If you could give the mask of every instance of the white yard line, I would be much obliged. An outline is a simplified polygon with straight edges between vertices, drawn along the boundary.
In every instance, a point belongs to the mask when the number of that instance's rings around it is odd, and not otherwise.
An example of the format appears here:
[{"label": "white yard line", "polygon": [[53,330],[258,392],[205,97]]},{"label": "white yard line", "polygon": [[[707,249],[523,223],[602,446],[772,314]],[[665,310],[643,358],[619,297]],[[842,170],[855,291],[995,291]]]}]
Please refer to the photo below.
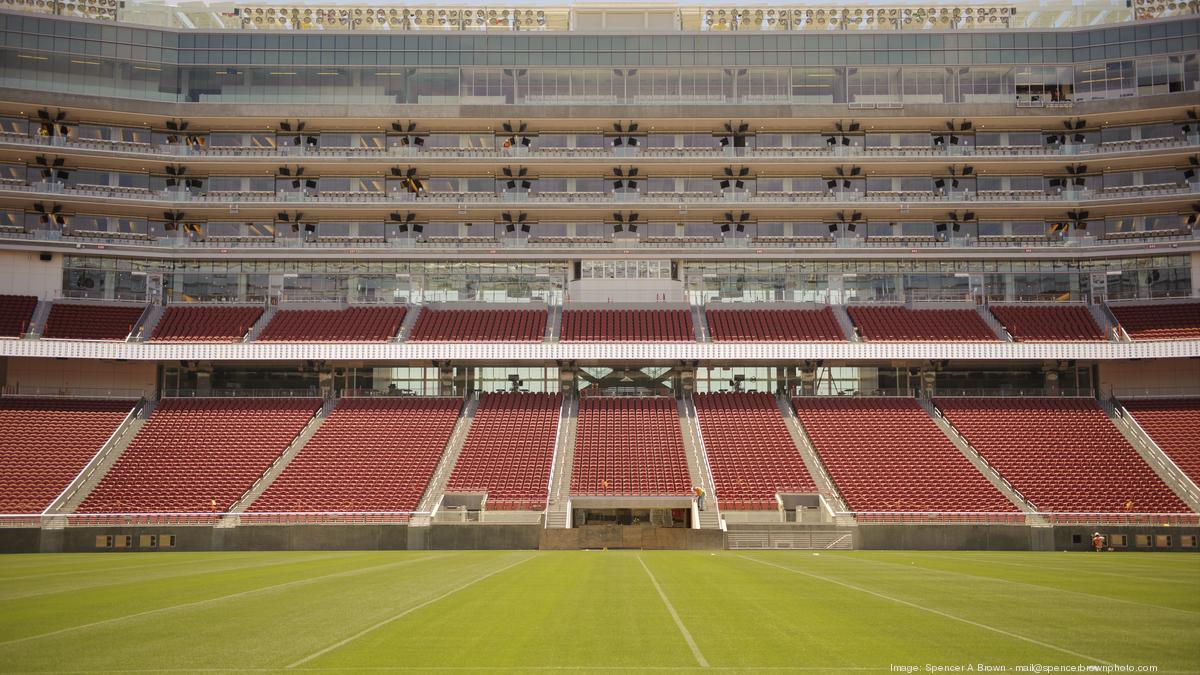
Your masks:
[{"label": "white yard line", "polygon": [[307,656],[286,666],[287,669],[294,669],[310,661],[342,647],[349,643],[421,609],[469,587],[536,557],[536,555],[531,555],[458,586],[443,594],[407,609],[402,612],[377,623],[329,646]]},{"label": "white yard line", "polygon": [[167,612],[206,606],[217,603],[290,587],[305,585],[327,579],[353,576],[375,570],[393,567],[443,557],[439,556],[428,556],[396,562],[355,569],[266,586],[208,599],[174,605],[69,627],[35,635],[0,642],[1,647],[59,635]]},{"label": "white yard line", "polygon": [[1099,659],[1052,644],[958,616],[936,609],[891,596],[866,588],[821,575],[769,562],[749,556],[742,555],[737,557],[754,562],[834,584],[916,609],[1022,641],[1056,651],[1076,658],[1106,666],[1112,666],[1116,664]]},{"label": "white yard line", "polygon": [[699,666],[708,669],[709,664],[698,647],[694,639],[682,621],[676,610],[662,589],[654,575],[644,562],[639,553],[637,559],[639,563],[646,572],[659,596],[668,610],[677,627],[684,638]]}]

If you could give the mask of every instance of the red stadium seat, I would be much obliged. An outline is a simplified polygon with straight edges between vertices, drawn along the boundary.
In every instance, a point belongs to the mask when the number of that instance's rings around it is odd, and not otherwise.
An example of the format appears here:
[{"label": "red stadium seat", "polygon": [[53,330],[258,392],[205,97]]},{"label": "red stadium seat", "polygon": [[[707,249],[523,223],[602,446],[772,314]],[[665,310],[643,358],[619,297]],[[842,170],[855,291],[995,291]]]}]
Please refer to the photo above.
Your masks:
[{"label": "red stadium seat", "polygon": [[1106,341],[1107,337],[1097,324],[1087,308],[1079,305],[1050,306],[1044,305],[1016,305],[1000,306],[994,305],[989,309],[1017,342],[1073,342]]},{"label": "red stadium seat", "polygon": [[1133,416],[1135,420],[1163,451],[1193,482],[1200,483],[1200,398],[1160,399],[1126,401],[1123,405]]},{"label": "red stadium seat", "polygon": [[706,311],[706,318],[712,341],[717,342],[846,342],[845,337],[830,307],[818,309],[746,309],[709,307]]},{"label": "red stadium seat", "polygon": [[407,311],[404,306],[372,306],[325,310],[281,310],[274,315],[258,337],[257,342],[386,342],[394,338],[398,333]]},{"label": "red stadium seat", "polygon": [[144,306],[55,303],[51,307],[43,333],[43,338],[60,339],[101,340],[125,340],[139,320],[145,310]]},{"label": "red stadium seat", "polygon": [[561,341],[569,342],[687,342],[696,340],[690,312],[684,309],[567,309],[562,312]]},{"label": "red stadium seat", "polygon": [[170,306],[155,327],[149,340],[153,341],[194,342],[233,342],[240,341],[263,314],[263,307],[233,306]]},{"label": "red stadium seat", "polygon": [[1149,305],[1110,305],[1111,310],[1121,326],[1132,340],[1189,340],[1200,339],[1200,303],[1195,302],[1179,303],[1172,302]]},{"label": "red stadium seat", "polygon": [[581,399],[580,404],[572,470],[571,493],[577,495],[630,496],[665,496],[690,494],[690,479],[675,400],[664,397],[589,397]]},{"label": "red stadium seat", "polygon": [[540,342],[544,339],[547,317],[545,309],[437,309],[425,307],[421,310],[408,341],[465,342]]},{"label": "red stadium seat", "polygon": [[900,306],[850,306],[848,310],[849,316],[865,340],[874,342],[921,341],[957,342],[970,341],[998,341],[997,337],[975,309],[912,309]]},{"label": "red stadium seat", "polygon": [[38,304],[38,298],[34,296],[0,295],[0,337],[19,337],[28,332],[30,322]]}]

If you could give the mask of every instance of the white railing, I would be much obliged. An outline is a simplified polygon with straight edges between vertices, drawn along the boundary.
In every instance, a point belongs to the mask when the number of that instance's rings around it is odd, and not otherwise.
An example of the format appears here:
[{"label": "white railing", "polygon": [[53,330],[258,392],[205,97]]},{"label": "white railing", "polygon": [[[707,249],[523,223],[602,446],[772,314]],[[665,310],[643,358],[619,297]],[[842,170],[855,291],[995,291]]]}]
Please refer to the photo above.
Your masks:
[{"label": "white railing", "polygon": [[102,388],[39,386],[15,383],[3,386],[2,395],[9,397],[24,396],[33,397],[132,400],[137,400],[153,395],[153,390],[129,388]]},{"label": "white railing", "polygon": [[59,495],[43,510],[42,515],[50,515],[54,508],[61,508],[63,504],[69,502],[75,495],[107,462],[109,456],[120,442],[131,432],[132,422],[142,414],[145,405],[144,401],[139,401],[130,411],[93,457]]},{"label": "white railing", "polygon": [[1200,397],[1200,385],[1182,385],[1170,387],[1111,387],[1108,391],[1109,397],[1120,400],[1154,398],[1189,398]]}]

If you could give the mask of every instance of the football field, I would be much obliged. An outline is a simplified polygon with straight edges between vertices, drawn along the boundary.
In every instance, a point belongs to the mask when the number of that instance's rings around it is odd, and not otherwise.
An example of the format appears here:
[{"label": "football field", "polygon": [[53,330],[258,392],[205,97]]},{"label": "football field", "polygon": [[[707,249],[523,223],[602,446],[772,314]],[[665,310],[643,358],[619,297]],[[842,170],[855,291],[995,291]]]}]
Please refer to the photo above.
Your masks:
[{"label": "football field", "polygon": [[1200,555],[1117,553],[707,551],[425,552],[164,553],[0,556],[0,672],[154,671],[527,672],[923,672],[945,671],[1050,672],[1045,666],[1065,666],[1080,672],[1199,672],[1200,668]]}]

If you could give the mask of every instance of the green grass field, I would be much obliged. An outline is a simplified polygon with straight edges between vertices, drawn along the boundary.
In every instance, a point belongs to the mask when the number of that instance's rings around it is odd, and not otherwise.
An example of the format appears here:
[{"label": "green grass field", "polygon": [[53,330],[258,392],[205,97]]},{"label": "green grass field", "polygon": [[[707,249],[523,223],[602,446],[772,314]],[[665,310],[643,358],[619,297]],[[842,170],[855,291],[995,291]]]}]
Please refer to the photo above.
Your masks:
[{"label": "green grass field", "polygon": [[1014,666],[1027,664],[1153,666],[1160,672],[1200,672],[1200,554],[1134,554],[929,552],[434,552],[353,552],[10,555],[0,557],[0,672],[252,670],[522,672],[759,671],[891,671],[900,666]]}]

